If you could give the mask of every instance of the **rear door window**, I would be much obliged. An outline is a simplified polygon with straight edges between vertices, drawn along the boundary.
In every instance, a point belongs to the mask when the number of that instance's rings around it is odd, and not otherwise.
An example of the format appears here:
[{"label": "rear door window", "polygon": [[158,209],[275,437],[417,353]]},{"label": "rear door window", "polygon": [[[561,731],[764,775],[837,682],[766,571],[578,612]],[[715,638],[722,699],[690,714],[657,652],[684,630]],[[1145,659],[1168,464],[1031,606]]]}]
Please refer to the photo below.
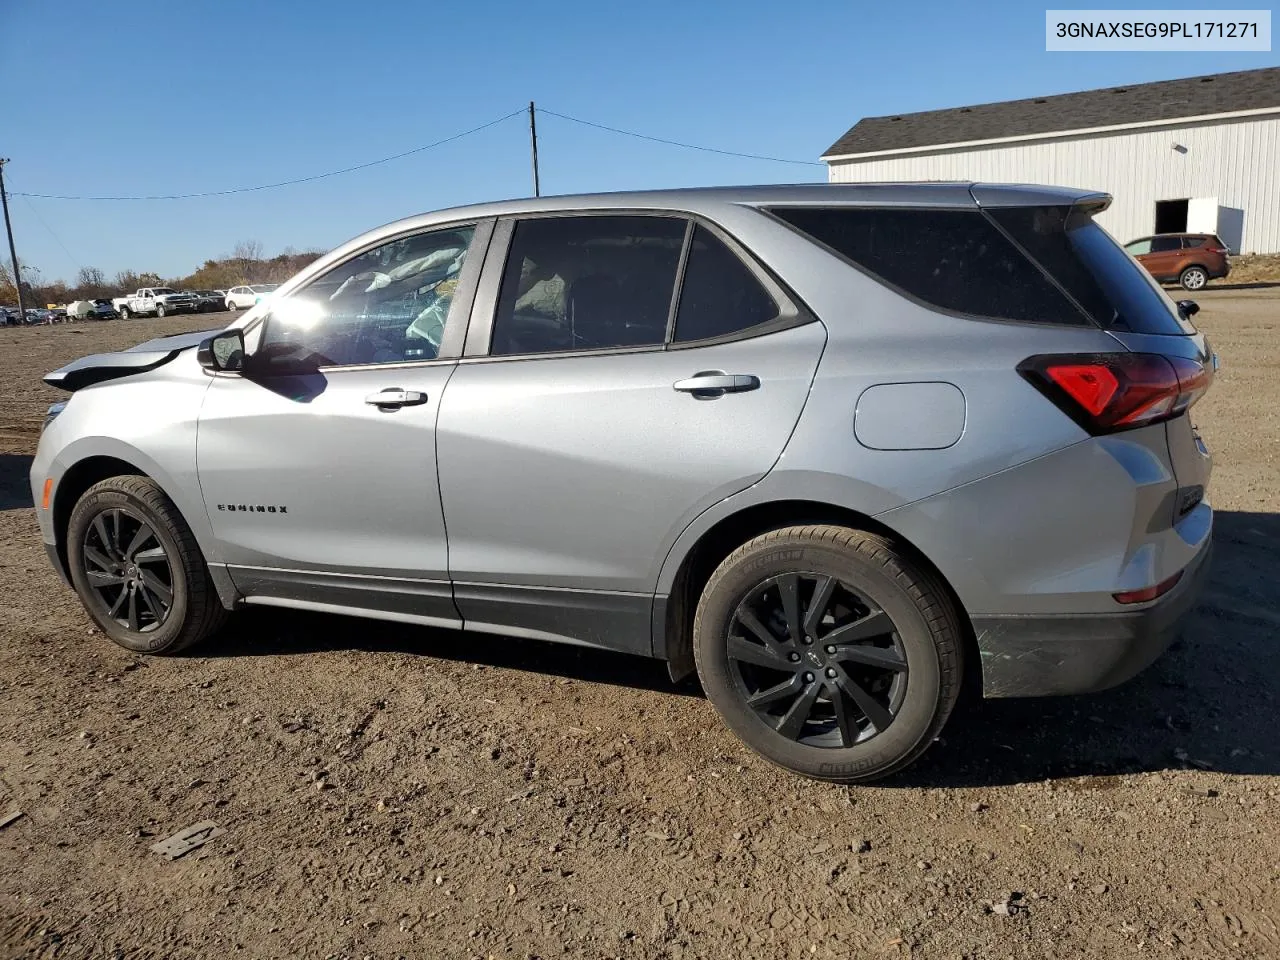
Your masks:
[{"label": "rear door window", "polygon": [[[1169,334],[1192,334],[1195,328],[1180,316],[1176,306],[1147,271],[1133,261],[1087,210],[1073,206],[996,208],[989,215],[1019,243],[1095,321],[1105,328],[1138,333]],[[1154,242],[1177,238],[1154,238]]]},{"label": "rear door window", "polygon": [[773,214],[850,262],[912,298],[936,308],[980,318],[1054,324],[1083,325],[1089,322],[1082,312],[978,210],[885,209],[848,207],[773,208]]},{"label": "rear door window", "polygon": [[664,344],[687,222],[677,217],[624,215],[580,216],[529,219],[516,223],[501,286],[490,351],[494,356],[655,346]]},{"label": "rear door window", "polygon": [[1182,242],[1180,237],[1156,237],[1152,239],[1152,252],[1157,253],[1175,251],[1181,248]]}]

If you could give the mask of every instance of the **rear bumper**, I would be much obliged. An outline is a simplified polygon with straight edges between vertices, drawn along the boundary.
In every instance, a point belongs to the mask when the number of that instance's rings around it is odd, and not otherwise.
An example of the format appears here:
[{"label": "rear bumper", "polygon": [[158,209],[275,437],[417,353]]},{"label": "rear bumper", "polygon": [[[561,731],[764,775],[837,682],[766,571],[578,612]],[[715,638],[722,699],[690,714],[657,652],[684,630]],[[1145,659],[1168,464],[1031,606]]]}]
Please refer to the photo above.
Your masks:
[{"label": "rear bumper", "polygon": [[981,662],[985,698],[1046,696],[1095,692],[1121,684],[1152,664],[1178,635],[1188,614],[1194,607],[1210,569],[1211,544],[1207,544],[1186,569],[1176,587],[1149,607],[1130,613],[1053,616],[1006,616],[973,618]]}]

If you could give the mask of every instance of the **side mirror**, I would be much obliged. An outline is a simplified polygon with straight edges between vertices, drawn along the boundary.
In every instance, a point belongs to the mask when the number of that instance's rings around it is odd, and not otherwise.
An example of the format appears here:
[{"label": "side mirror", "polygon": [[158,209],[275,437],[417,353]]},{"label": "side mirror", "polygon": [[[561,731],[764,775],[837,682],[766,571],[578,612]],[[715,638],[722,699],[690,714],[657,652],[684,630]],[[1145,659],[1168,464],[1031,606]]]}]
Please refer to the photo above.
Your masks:
[{"label": "side mirror", "polygon": [[1179,300],[1177,304],[1179,311],[1184,318],[1188,319],[1196,315],[1200,310],[1198,303],[1192,300]]},{"label": "side mirror", "polygon": [[212,372],[225,371],[237,371],[242,369],[245,357],[245,345],[243,332],[238,327],[222,331],[202,341],[198,347],[197,360],[204,369]]}]

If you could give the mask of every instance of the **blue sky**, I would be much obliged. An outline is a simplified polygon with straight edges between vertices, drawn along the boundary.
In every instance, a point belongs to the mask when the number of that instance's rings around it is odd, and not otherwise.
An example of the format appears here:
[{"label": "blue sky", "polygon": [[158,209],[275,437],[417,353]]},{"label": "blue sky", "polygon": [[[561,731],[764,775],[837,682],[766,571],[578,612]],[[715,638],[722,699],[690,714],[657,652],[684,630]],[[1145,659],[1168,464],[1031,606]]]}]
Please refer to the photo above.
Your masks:
[{"label": "blue sky", "polygon": [[[814,161],[857,118],[1273,65],[1277,53],[1045,53],[1044,5],[997,0],[987,3],[719,2],[402,2],[201,0],[0,0],[0,146],[11,191],[79,195],[171,194],[224,189],[303,177],[398,153],[460,132],[537,101],[541,107],[638,132],[749,153]],[[179,275],[249,239],[271,252],[286,248],[329,248],[372,226],[426,209],[531,193],[527,127],[517,118],[436,149],[328,180],[229,197],[147,202],[79,201],[13,198],[11,208],[20,259],[52,277],[72,279],[81,265]],[[824,168],[738,159],[647,143],[543,116],[539,122],[543,193],[824,179]]]}]

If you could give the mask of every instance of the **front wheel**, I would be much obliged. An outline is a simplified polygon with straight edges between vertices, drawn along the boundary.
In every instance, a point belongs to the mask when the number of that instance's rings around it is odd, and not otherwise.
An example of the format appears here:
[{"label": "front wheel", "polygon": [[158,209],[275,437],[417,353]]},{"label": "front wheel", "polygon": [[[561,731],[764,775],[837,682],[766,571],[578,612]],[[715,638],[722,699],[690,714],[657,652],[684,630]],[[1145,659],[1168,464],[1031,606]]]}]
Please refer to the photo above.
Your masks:
[{"label": "front wheel", "polygon": [[1190,266],[1183,270],[1179,277],[1179,282],[1183,288],[1192,291],[1199,290],[1203,288],[1207,282],[1208,278],[1206,270],[1199,266]]},{"label": "front wheel", "polygon": [[742,545],[720,564],[704,588],[695,617],[693,644],[698,674],[707,696],[730,728],[755,751],[786,770],[817,779],[840,782],[872,781],[900,770],[921,755],[941,730],[957,700],[962,680],[960,617],[942,584],[885,539],[862,531],[836,526],[801,526],[771,531]]},{"label": "front wheel", "polygon": [[232,299],[227,299],[225,303],[226,310],[234,313],[237,309],[237,303]]},{"label": "front wheel", "polygon": [[136,652],[171,655],[193,644],[221,626],[226,616],[193,533],[169,497],[148,477],[120,476],[101,481],[85,492],[72,511],[67,530],[67,554],[72,582],[88,614],[116,644]]},{"label": "front wheel", "polygon": [[126,306],[122,306],[119,312],[121,320],[127,320],[131,319],[132,315],[130,309]]},{"label": "front wheel", "polygon": [[166,307],[162,304],[157,304],[156,309],[156,314],[157,318],[164,318],[166,315]]}]

